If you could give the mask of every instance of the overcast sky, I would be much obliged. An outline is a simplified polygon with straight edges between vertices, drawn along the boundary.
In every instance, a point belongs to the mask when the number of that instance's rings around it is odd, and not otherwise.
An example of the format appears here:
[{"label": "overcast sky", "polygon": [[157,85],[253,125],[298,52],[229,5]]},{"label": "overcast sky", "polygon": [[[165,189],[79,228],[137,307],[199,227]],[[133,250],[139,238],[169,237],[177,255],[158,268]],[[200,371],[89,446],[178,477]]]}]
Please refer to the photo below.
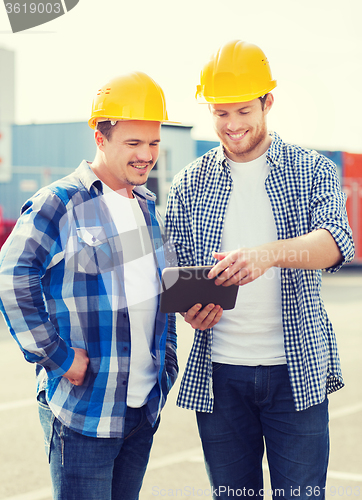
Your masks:
[{"label": "overcast sky", "polygon": [[198,104],[194,98],[201,68],[215,50],[222,44],[233,39],[240,39],[259,45],[265,52],[278,85],[274,92],[275,104],[268,118],[269,128],[278,132],[284,140],[317,149],[341,150],[362,153],[362,102],[361,98],[362,70],[362,0],[225,0],[181,0],[80,0],[78,5],[65,15],[51,22],[24,32],[13,34],[2,1],[0,7],[0,46],[16,51],[16,119],[17,123],[82,121],[88,119],[92,100],[96,90],[114,76],[134,70],[145,71],[164,88],[170,119],[194,126],[193,135],[196,139],[216,140],[206,106]]}]

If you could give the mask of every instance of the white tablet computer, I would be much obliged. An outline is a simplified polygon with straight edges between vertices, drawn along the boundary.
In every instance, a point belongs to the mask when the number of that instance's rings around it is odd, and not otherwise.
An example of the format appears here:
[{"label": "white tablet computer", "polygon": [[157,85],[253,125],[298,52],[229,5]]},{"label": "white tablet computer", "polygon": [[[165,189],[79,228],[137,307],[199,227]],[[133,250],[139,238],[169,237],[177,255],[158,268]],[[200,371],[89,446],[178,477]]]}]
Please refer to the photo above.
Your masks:
[{"label": "white tablet computer", "polygon": [[233,285],[226,287],[214,285],[215,279],[209,279],[207,276],[213,266],[195,266],[193,267],[172,267],[164,269],[162,276],[161,311],[165,313],[172,312],[186,312],[197,303],[201,303],[203,307],[210,303],[221,306],[225,310],[234,308],[239,286]]}]

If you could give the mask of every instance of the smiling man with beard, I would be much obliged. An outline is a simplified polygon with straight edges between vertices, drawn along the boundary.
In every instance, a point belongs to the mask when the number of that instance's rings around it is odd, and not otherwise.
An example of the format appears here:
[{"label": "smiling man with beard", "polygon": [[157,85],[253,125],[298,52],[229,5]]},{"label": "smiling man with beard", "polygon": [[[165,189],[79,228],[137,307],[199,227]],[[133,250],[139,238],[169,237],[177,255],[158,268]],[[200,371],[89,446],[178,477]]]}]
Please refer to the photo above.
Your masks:
[{"label": "smiling man with beard", "polygon": [[283,142],[278,135],[267,131],[267,116],[275,102],[271,92],[276,86],[266,56],[258,46],[237,40],[223,45],[203,68],[197,94],[208,106],[221,145],[205,154],[176,175],[171,187],[166,214],[166,226],[176,250],[179,266],[214,265],[209,274],[219,286],[240,285],[235,309],[223,311],[221,318],[212,328],[202,331],[185,318],[195,329],[195,339],[184,374],[177,403],[181,407],[195,410],[207,469],[215,498],[238,496],[242,492],[257,498],[263,496],[262,456],[266,445],[272,489],[288,499],[297,491],[300,499],[324,498],[329,447],[327,395],[343,386],[335,335],[320,298],[321,268],[333,273],[354,257],[354,246],[345,208],[345,196],[341,191],[335,165],[322,155]]}]

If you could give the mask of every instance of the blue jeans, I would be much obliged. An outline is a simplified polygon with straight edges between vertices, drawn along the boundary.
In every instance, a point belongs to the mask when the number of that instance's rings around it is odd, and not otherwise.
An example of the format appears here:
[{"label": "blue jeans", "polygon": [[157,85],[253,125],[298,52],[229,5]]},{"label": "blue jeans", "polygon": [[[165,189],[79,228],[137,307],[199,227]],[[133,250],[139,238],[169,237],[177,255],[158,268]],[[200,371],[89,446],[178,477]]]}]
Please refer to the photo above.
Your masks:
[{"label": "blue jeans", "polygon": [[325,486],[329,453],[328,402],[327,398],[320,404],[303,411],[295,411],[288,373],[287,365],[248,367],[213,363],[213,384],[215,403],[213,414],[197,412],[197,420],[203,447],[206,467],[212,488],[213,498],[225,498],[236,496],[263,498],[262,458],[265,444],[271,480],[271,491],[265,491],[265,497],[284,498],[302,500],[322,500],[325,496]]},{"label": "blue jeans", "polygon": [[124,438],[92,438],[73,431],[62,424],[52,413],[45,399],[45,393],[41,392],[38,397],[40,419],[44,432],[46,451],[49,459],[53,490],[53,500],[137,500],[148,462],[154,434],[159,424],[159,419],[153,429],[145,415],[144,408],[127,408]]}]

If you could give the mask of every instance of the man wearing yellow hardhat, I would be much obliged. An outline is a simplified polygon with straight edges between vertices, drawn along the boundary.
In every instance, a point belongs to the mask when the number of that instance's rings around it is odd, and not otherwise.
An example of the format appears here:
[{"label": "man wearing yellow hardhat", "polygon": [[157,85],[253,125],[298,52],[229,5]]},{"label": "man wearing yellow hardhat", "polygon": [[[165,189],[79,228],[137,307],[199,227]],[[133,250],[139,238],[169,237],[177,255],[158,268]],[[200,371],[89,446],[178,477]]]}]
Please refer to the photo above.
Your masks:
[{"label": "man wearing yellow hardhat", "polygon": [[329,448],[328,439],[328,394],[342,387],[343,383],[335,336],[320,297],[321,268],[333,273],[354,257],[354,247],[345,209],[345,196],[341,191],[335,165],[322,155],[284,143],[276,133],[267,133],[267,116],[273,105],[272,91],[275,87],[267,58],[259,47],[240,41],[232,41],[219,49],[202,70],[196,96],[207,103],[221,144],[182,170],[174,179],[168,201],[166,224],[176,247],[179,266],[215,265],[209,274],[221,286],[240,285],[235,309],[224,312],[219,322],[207,331],[196,330],[194,342],[183,378],[178,399],[178,406],[195,410],[207,468],[214,497],[246,496],[263,497],[262,460],[265,442],[274,497],[309,499],[324,498]]},{"label": "man wearing yellow hardhat", "polygon": [[175,315],[161,313],[159,307],[160,275],[166,264],[164,232],[155,205],[155,196],[143,186],[159,155],[161,123],[168,120],[163,90],[148,75],[136,72],[112,80],[99,90],[94,100],[89,125],[95,130],[96,156],[92,163],[84,160],[72,174],[42,189],[26,202],[16,227],[0,253],[0,307],[12,333],[28,361],[37,363],[39,413],[45,435],[45,444],[50,463],[54,500],[134,500],[138,498],[160,412],[177,375]]}]

